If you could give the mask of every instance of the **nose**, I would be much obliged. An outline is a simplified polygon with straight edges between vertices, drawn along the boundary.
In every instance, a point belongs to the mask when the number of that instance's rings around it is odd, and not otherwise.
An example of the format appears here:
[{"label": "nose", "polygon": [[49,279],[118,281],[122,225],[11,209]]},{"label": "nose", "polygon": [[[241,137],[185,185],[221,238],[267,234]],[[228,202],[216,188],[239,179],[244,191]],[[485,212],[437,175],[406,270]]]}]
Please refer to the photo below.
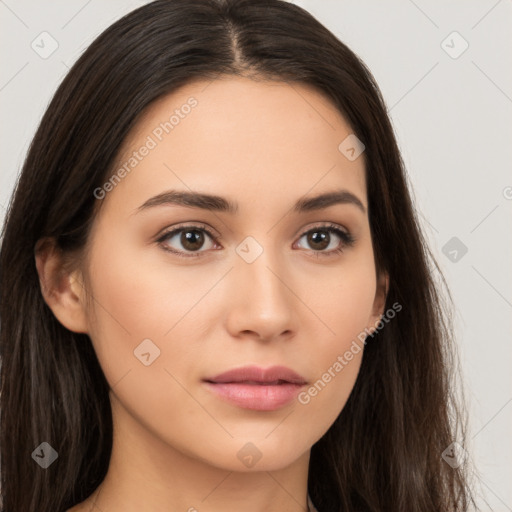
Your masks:
[{"label": "nose", "polygon": [[236,255],[234,268],[230,273],[229,298],[229,310],[227,314],[227,329],[234,338],[251,337],[258,340],[269,341],[285,337],[290,339],[297,330],[297,312],[300,302],[294,294],[292,278],[284,265],[268,250],[264,250],[253,262],[249,262],[242,257]]}]

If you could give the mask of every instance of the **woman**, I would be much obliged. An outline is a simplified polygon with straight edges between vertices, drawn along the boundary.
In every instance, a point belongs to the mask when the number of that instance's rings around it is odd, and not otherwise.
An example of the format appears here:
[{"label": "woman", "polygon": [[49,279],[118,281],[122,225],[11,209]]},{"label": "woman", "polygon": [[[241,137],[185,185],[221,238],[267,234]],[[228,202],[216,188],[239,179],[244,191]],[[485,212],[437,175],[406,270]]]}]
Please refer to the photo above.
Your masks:
[{"label": "woman", "polygon": [[303,9],[280,0],[159,0],[135,10],[104,31],[78,60],[58,89],[34,137],[6,218],[0,259],[2,390],[1,397],[2,511],[247,511],[463,511],[472,503],[464,463],[448,463],[445,454],[464,444],[464,421],[451,386],[452,348],[447,316],[432,275],[435,265],[420,229],[407,186],[406,174],[381,94],[370,72],[355,54]]}]

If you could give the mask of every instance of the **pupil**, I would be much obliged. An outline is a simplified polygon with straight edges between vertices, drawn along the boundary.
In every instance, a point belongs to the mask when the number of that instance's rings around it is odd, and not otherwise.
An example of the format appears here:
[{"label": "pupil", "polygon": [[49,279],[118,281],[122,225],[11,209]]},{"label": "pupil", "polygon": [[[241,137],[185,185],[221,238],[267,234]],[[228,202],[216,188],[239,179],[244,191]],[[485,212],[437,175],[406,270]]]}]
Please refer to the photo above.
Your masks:
[{"label": "pupil", "polygon": [[[316,249],[323,249],[329,245],[328,234],[329,233],[319,231],[315,231],[310,234],[309,239],[313,247],[317,245]],[[319,247],[317,246],[320,245]]]},{"label": "pupil", "polygon": [[196,250],[200,248],[203,242],[204,235],[200,232],[196,230],[188,231],[182,234],[182,243],[185,248],[189,250]]}]

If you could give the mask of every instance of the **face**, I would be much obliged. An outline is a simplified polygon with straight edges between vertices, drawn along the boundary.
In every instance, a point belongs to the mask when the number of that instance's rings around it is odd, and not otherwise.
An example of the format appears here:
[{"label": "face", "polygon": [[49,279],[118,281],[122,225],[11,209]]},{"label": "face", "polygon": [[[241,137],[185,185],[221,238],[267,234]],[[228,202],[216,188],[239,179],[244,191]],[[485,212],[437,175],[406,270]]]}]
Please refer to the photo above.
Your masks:
[{"label": "face", "polygon": [[[372,329],[382,312],[383,298],[377,281],[367,208],[364,156],[349,160],[337,147],[353,131],[329,101],[309,86],[229,77],[210,82],[195,81],[150,106],[123,147],[115,170],[117,177],[95,193],[101,206],[93,226],[83,276],[93,299],[86,312],[87,329],[110,387],[114,418],[129,417],[143,437],[150,438],[185,455],[228,470],[252,471],[247,455],[261,458],[253,470],[272,470],[286,466],[304,454],[322,437],[343,409],[357,377],[363,352],[352,350],[350,361],[344,356],[365,329]],[[218,374],[248,366],[257,367],[255,373],[243,373],[211,383]],[[301,378],[293,384],[289,373],[264,372],[272,366],[286,367]],[[329,193],[338,194],[338,201],[310,202],[310,198]],[[216,197],[199,201],[196,194],[207,194]]]}]

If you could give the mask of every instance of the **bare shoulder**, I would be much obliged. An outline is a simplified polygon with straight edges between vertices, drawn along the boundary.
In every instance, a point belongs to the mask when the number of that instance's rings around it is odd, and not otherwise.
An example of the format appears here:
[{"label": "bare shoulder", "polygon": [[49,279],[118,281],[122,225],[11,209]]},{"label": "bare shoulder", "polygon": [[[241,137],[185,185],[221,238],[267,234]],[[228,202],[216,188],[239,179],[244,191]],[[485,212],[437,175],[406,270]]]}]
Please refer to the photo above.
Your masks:
[{"label": "bare shoulder", "polygon": [[65,511],[66,512],[90,512],[92,509],[97,498],[97,490],[96,490],[81,502],[77,504]]},{"label": "bare shoulder", "polygon": [[83,502],[82,502],[67,510],[66,512],[85,512],[88,510],[87,507],[87,500]]}]

